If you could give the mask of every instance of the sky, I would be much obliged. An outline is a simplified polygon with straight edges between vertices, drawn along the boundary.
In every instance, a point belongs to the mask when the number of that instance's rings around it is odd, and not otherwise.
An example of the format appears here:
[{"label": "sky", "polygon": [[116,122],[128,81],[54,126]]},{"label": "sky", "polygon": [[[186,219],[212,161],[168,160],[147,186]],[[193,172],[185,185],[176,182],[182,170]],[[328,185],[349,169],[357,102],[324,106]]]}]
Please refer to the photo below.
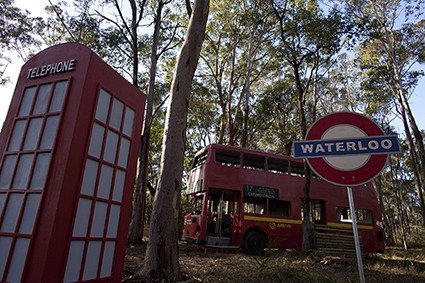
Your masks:
[{"label": "sky", "polygon": [[[13,54],[11,56],[12,62],[6,69],[5,75],[10,77],[11,82],[4,86],[0,86],[0,126],[2,125],[6,117],[13,94],[18,76],[21,68],[24,63],[21,58]],[[424,109],[425,103],[425,78],[422,78],[411,97],[409,101],[411,106],[412,111],[418,125],[419,129],[425,130],[425,113]],[[29,10],[32,16],[44,16],[44,7],[49,5],[48,0],[40,0],[36,1],[32,0],[15,0],[15,4],[18,8]],[[404,132],[401,121],[396,117],[390,124],[395,127],[396,131],[400,133]],[[425,69],[424,65],[420,66],[420,68]],[[51,2],[55,3],[54,0]]]}]

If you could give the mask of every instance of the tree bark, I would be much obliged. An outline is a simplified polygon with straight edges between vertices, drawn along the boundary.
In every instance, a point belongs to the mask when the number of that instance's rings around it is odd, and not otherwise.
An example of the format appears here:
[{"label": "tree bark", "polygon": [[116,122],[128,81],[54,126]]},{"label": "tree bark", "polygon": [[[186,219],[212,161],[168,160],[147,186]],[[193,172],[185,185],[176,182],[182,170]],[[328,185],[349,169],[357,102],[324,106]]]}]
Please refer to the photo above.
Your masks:
[{"label": "tree bark", "polygon": [[[418,162],[413,165],[418,166],[419,176],[415,173],[415,178],[418,178],[417,183],[424,184],[425,182],[425,148],[422,134],[418,127],[410,106],[403,83],[402,76],[402,66],[398,65],[397,55],[393,44],[395,44],[393,31],[388,29],[383,23],[382,25],[385,32],[384,40],[381,41],[385,48],[388,59],[387,62],[387,70],[391,73],[394,88],[393,93],[401,109],[406,136],[410,136],[409,142],[413,146],[410,148],[412,156],[415,156]],[[425,206],[421,202],[422,216],[424,217]],[[421,188],[418,192],[418,197],[421,197],[422,193]],[[412,131],[414,139],[411,137],[410,128]],[[406,127],[406,121],[408,121],[410,126]],[[425,227],[425,218],[424,218],[423,224]],[[375,10],[376,15],[380,14]],[[373,6],[374,10],[377,7]]]},{"label": "tree bark", "polygon": [[[131,24],[130,28],[131,32],[131,43],[133,71],[132,74],[132,82],[134,86],[138,87],[138,71],[139,67],[138,46],[138,35],[137,30],[139,26],[140,20],[143,14],[143,9],[146,2],[145,1],[141,2],[139,7],[140,9],[140,16],[138,19],[138,9],[137,4],[135,0],[128,0],[131,8]],[[116,1],[115,5],[118,11],[121,13],[120,6]]]},{"label": "tree bark", "polygon": [[385,240],[387,244],[387,245],[392,246],[394,245],[394,241],[393,234],[391,227],[391,224],[389,223],[385,207],[382,189],[382,177],[383,176],[379,175],[374,179],[373,184],[376,192],[377,192],[380,209],[382,216],[382,221],[385,232],[386,239]]},{"label": "tree bark", "polygon": [[142,272],[146,277],[175,281],[180,280],[181,276],[178,259],[177,230],[178,204],[181,186],[185,140],[185,133],[187,122],[188,103],[193,79],[205,34],[205,30],[209,11],[209,0],[196,0],[192,12],[185,39],[179,54],[171,88],[171,93],[166,117],[163,142],[158,190],[155,196],[150,224],[149,241],[146,252],[144,268]]},{"label": "tree bark", "polygon": [[[312,173],[310,168],[306,161],[304,161],[305,182],[304,184],[302,204],[303,216],[302,226],[303,230],[302,243],[302,251],[305,253],[310,250],[310,245],[312,241],[312,225],[310,217],[310,197],[311,175]],[[305,140],[307,132],[307,123],[305,109],[305,97],[307,88],[303,88],[302,81],[300,77],[300,71],[299,66],[295,61],[290,65],[292,65],[294,72],[297,90],[297,102],[299,114],[300,126],[300,130],[301,140]]]},{"label": "tree bark", "polygon": [[418,160],[418,156],[412,136],[411,136],[404,108],[401,108],[401,116],[406,136],[408,147],[411,154],[412,162],[412,166],[414,177],[415,185],[421,210],[422,222],[422,226],[425,227],[425,204],[424,197],[422,192],[423,180],[419,172],[421,171]]},{"label": "tree bark", "polygon": [[153,110],[154,93],[158,56],[157,52],[158,48],[163,5],[164,7],[164,2],[160,0],[157,7],[153,40],[151,51],[151,58],[150,73],[148,91],[146,104],[144,124],[141,140],[141,148],[139,154],[139,165],[133,204],[132,217],[128,238],[128,243],[139,243],[143,241],[144,222],[148,176],[149,149],[151,126],[152,122]]},{"label": "tree bark", "polygon": [[249,41],[247,64],[247,71],[245,81],[244,89],[245,95],[244,99],[243,116],[243,125],[242,136],[241,147],[246,148],[248,144],[248,126],[249,110],[250,88],[251,78],[253,55],[253,31],[251,31]]}]

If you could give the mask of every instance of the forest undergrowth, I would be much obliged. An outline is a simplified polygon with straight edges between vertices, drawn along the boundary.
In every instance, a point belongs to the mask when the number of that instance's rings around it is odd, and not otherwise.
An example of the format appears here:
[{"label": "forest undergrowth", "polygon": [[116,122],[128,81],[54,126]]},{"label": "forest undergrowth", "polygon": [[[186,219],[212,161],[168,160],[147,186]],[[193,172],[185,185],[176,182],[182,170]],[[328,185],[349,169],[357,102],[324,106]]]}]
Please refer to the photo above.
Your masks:
[{"label": "forest undergrowth", "polygon": [[[182,282],[222,282],[247,283],[268,282],[272,283],[279,282],[303,283],[308,282],[333,283],[360,282],[356,260],[334,257],[320,257],[313,253],[306,255],[294,250],[267,250],[263,256],[252,256],[241,253],[228,254],[222,253],[205,253],[202,248],[180,242],[179,247],[181,271],[184,277]],[[406,251],[397,247],[386,248],[385,253],[366,255],[363,261],[366,282],[371,283],[375,282],[396,283],[425,283],[425,247],[417,247]],[[150,280],[139,275],[143,263],[146,245],[128,246],[123,275],[123,282],[161,282]]]}]

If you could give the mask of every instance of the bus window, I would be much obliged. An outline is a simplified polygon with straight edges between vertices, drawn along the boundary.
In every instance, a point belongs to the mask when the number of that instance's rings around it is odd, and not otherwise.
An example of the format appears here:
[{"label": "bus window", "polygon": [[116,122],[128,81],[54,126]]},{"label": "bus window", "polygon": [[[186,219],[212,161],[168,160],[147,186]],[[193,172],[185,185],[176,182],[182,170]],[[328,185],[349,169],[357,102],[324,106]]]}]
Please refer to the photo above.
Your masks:
[{"label": "bus window", "polygon": [[266,199],[262,198],[246,197],[245,197],[243,201],[244,201],[244,211],[245,213],[264,214],[265,212],[266,203]]},{"label": "bus window", "polygon": [[221,150],[217,150],[216,153],[216,162],[221,165],[237,167],[240,167],[240,160],[239,153],[237,152],[227,151]]},{"label": "bus window", "polygon": [[243,168],[247,169],[260,170],[265,170],[265,157],[258,156],[246,154],[244,154],[243,157]]},{"label": "bus window", "polygon": [[303,163],[299,162],[291,162],[291,174],[301,176],[305,176],[304,165]]},{"label": "bus window", "polygon": [[351,214],[349,209],[347,208],[345,208],[337,207],[337,211],[336,216],[337,214],[337,220],[340,221],[344,222],[351,221]]},{"label": "bus window", "polygon": [[310,203],[310,207],[311,220],[313,221],[320,222],[322,219],[322,211],[323,201],[317,200],[311,200]]},{"label": "bus window", "polygon": [[[372,211],[363,209],[356,209],[356,212],[357,222],[361,222],[367,224],[372,224]],[[337,210],[337,220],[344,222],[351,222],[351,212],[349,208],[344,208],[338,207]]]},{"label": "bus window", "polygon": [[281,174],[288,173],[288,161],[284,160],[275,159],[273,158],[269,158],[268,161],[268,171],[274,173],[279,173]]},{"label": "bus window", "polygon": [[357,221],[368,224],[372,224],[372,211],[363,209],[358,209],[360,210],[356,210]]},{"label": "bus window", "polygon": [[270,199],[269,202],[269,214],[271,215],[286,216],[290,216],[291,214],[291,205],[289,201],[283,201]]},{"label": "bus window", "polygon": [[208,151],[205,151],[196,156],[195,157],[192,164],[191,169],[195,168],[205,163],[208,155]]},{"label": "bus window", "polygon": [[203,200],[204,195],[202,194],[197,194],[192,200],[190,206],[190,210],[192,211],[188,211],[189,213],[196,214],[200,214],[202,210],[202,206]]}]

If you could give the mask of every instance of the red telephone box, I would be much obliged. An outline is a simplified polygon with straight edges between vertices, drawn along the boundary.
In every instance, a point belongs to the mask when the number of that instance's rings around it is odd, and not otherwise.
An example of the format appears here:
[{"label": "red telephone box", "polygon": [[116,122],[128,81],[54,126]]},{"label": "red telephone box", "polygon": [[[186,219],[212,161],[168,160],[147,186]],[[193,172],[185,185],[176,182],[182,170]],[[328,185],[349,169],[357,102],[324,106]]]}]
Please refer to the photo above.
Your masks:
[{"label": "red telephone box", "polygon": [[38,282],[42,283],[71,282],[121,282],[121,278],[131,211],[131,205],[145,101],[145,95],[123,78],[85,46],[75,43],[66,43],[46,49],[35,56],[22,67],[6,120],[3,126],[0,139],[0,282]]}]

